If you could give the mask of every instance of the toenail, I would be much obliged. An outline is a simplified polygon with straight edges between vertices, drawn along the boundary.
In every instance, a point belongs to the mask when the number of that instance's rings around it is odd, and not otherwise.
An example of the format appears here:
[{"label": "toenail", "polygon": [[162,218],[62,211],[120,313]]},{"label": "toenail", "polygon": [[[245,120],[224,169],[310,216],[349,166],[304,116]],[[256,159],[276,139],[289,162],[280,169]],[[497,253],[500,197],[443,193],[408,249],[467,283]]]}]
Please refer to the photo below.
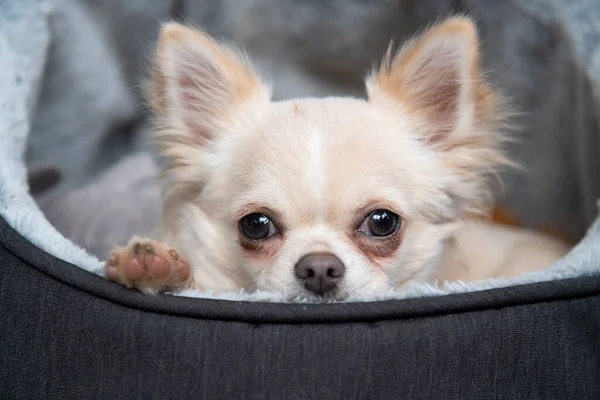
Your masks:
[{"label": "toenail", "polygon": [[152,254],[153,254],[153,249],[151,245],[148,244],[144,246],[145,249],[147,253]]},{"label": "toenail", "polygon": [[182,261],[178,261],[180,262],[177,262],[177,267],[176,272],[183,280],[187,279],[191,273],[191,272],[190,268],[188,264]]},{"label": "toenail", "polygon": [[178,260],[178,256],[177,252],[173,249],[171,249],[168,251],[170,255],[174,260]]},{"label": "toenail", "polygon": [[183,261],[180,261],[176,264],[182,269],[184,269],[189,268],[189,266],[187,262]]},{"label": "toenail", "polygon": [[137,254],[139,253],[141,249],[141,245],[140,243],[136,243],[134,246],[134,253]]}]

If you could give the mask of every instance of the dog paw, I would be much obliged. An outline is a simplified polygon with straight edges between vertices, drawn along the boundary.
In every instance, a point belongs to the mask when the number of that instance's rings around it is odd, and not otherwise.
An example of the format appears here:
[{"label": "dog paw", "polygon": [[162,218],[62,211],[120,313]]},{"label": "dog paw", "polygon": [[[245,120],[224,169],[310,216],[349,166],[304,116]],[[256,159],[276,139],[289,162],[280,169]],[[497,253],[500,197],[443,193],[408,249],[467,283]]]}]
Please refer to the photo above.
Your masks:
[{"label": "dog paw", "polygon": [[127,246],[115,249],[109,256],[104,268],[104,275],[108,279],[139,290],[146,293],[155,293],[167,291],[176,291],[191,287],[193,283],[190,264],[174,250],[155,240],[133,237]]}]

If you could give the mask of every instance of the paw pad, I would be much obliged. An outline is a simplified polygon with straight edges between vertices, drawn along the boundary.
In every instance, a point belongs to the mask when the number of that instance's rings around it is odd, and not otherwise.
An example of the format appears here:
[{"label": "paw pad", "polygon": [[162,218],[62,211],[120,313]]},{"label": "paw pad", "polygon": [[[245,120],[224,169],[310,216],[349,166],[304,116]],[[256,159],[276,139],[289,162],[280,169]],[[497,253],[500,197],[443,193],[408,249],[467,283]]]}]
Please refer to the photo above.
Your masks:
[{"label": "paw pad", "polygon": [[105,265],[105,277],[110,280],[115,281],[140,290],[150,292],[156,292],[188,288],[193,282],[189,263],[180,257],[176,251],[154,240],[134,238],[127,247],[117,249],[110,254]]}]

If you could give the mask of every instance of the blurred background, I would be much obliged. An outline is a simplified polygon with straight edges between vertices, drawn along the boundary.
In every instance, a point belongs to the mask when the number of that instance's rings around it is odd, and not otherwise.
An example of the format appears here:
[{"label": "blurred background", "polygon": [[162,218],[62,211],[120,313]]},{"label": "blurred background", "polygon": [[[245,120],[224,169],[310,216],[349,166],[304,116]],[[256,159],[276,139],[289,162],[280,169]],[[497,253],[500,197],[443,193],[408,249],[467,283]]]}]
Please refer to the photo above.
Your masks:
[{"label": "blurred background", "polygon": [[497,187],[497,219],[549,232],[573,243],[580,239],[597,214],[596,201],[600,196],[600,144],[597,91],[600,74],[600,2],[589,0],[368,0],[57,0],[49,16],[51,37],[40,85],[26,154],[32,192],[48,219],[66,236],[102,259],[114,243],[125,243],[132,234],[151,235],[160,216],[160,195],[156,180],[156,163],[151,152],[148,109],[144,105],[141,88],[161,22],[175,19],[198,26],[221,39],[230,40],[247,51],[261,73],[274,84],[274,98],[338,95],[364,96],[363,76],[379,61],[392,39],[397,44],[435,21],[455,13],[472,15],[480,28],[484,68],[490,81],[508,95],[519,113],[513,120],[516,139],[508,151],[526,170],[503,173],[503,188]]}]

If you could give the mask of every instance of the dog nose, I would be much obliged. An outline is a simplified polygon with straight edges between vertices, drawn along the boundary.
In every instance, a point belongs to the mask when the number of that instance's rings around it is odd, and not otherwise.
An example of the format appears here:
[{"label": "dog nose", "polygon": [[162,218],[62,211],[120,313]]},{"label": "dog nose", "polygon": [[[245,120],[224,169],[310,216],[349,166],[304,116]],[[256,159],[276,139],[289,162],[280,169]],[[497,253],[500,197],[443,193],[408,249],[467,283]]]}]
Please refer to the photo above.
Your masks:
[{"label": "dog nose", "polygon": [[319,295],[323,295],[332,290],[336,287],[338,282],[343,276],[345,272],[345,267],[341,260],[333,254],[325,253],[314,253],[303,256],[295,265],[295,276],[304,282],[307,289]]}]

